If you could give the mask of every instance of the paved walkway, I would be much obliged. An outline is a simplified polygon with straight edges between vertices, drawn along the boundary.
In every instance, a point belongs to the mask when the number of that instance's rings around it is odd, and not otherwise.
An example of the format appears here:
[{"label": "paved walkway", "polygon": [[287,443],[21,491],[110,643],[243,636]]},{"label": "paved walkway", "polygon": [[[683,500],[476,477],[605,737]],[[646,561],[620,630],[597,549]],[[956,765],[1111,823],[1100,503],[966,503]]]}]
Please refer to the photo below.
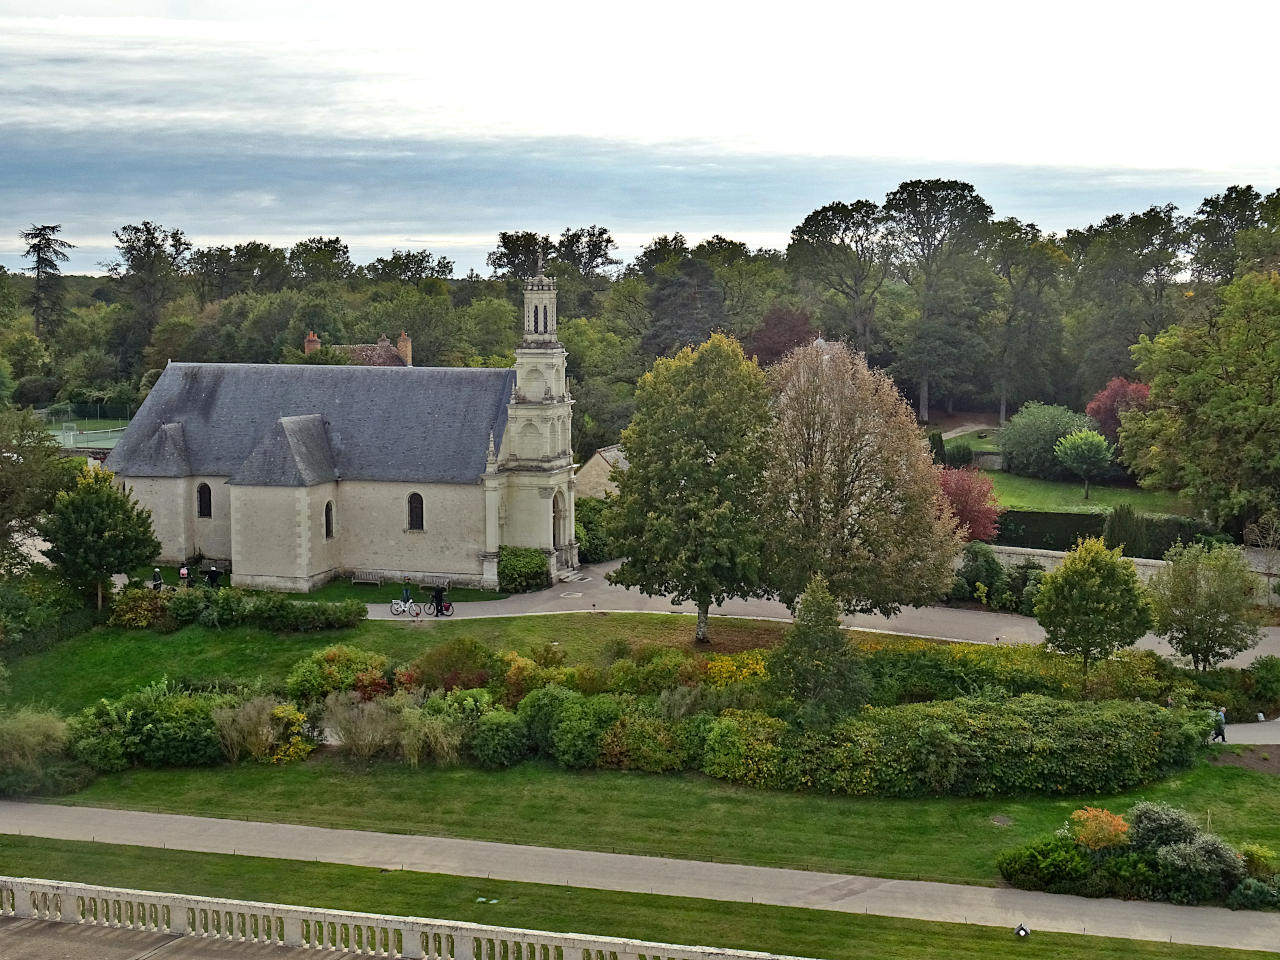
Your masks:
[{"label": "paved walkway", "polygon": [[1280,914],[1235,912],[1217,908],[1087,899],[1013,890],[549,848],[476,841],[43,804],[0,802],[0,828],[5,832],[53,838],[336,863],[609,890],[789,906],[927,920],[1014,927],[1019,921],[1041,930],[1280,952]]},{"label": "paved walkway", "polygon": [[[617,561],[581,567],[578,580],[560,582],[548,589],[534,593],[514,595],[504,600],[458,603],[456,607],[456,619],[572,612],[612,612],[697,613],[693,603],[675,604],[664,597],[648,597],[634,590],[608,584],[606,574],[617,566]],[[1044,640],[1044,632],[1034,619],[1013,614],[971,609],[936,606],[904,609],[896,616],[856,615],[843,618],[845,626],[943,639],[987,643],[1038,643]],[[712,610],[712,615],[792,621],[790,613],[780,601],[732,599]],[[1280,655],[1280,627],[1267,627],[1258,647],[1226,663],[1236,666],[1246,666],[1263,653]],[[1150,633],[1138,645],[1168,656],[1173,653],[1165,641]],[[392,617],[387,604],[369,604],[370,619],[409,619]],[[711,628],[712,648],[715,640],[714,622]],[[431,623],[430,618],[424,617],[418,623]]]}]

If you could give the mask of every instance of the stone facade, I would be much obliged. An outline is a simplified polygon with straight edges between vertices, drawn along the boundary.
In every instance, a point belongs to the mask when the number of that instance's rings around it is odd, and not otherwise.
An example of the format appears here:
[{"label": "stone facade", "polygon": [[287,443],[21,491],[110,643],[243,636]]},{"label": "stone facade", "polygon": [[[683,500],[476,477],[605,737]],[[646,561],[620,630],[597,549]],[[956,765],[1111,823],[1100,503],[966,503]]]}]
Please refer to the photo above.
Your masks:
[{"label": "stone facade", "polygon": [[[249,365],[170,365],[157,387],[154,409],[143,408],[108,464],[151,512],[164,563],[179,563],[197,554],[230,568],[232,585],[303,592],[358,570],[389,578],[496,588],[498,551],[501,544],[543,550],[555,578],[577,568],[571,431],[573,402],[567,390],[564,349],[556,336],[556,287],[543,275],[526,281],[524,330],[514,372],[334,367],[256,367]],[[232,432],[225,423],[237,417],[226,396],[235,394],[254,438]],[[261,383],[274,401],[239,396]],[[429,422],[416,440],[413,420]],[[434,394],[426,399],[415,393],[419,384]],[[466,394],[447,395],[455,385]]]}]

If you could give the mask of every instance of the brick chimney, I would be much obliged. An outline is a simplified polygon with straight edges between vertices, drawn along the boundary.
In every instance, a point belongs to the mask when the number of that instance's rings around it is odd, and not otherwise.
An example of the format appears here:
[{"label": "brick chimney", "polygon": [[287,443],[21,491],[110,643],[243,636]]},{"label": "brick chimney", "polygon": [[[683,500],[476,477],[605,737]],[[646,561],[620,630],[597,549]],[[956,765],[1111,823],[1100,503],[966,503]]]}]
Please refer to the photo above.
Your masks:
[{"label": "brick chimney", "polygon": [[304,355],[308,355],[321,346],[321,342],[317,335],[313,331],[309,331],[303,345]]},{"label": "brick chimney", "polygon": [[411,339],[403,329],[397,343],[397,350],[404,362],[405,366],[412,366],[412,343]]}]

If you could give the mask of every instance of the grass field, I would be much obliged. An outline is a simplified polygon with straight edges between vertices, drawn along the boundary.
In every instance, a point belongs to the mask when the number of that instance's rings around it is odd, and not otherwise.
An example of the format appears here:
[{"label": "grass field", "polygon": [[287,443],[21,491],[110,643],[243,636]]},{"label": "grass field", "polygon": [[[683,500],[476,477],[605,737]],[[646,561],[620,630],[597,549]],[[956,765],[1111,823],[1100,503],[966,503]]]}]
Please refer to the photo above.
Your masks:
[{"label": "grass field", "polygon": [[251,764],[206,769],[138,770],[105,776],[61,803],[444,836],[895,877],[990,885],[999,882],[995,864],[998,853],[1053,831],[1077,808],[1088,804],[1123,812],[1140,799],[1164,800],[1186,809],[1234,844],[1252,840],[1280,850],[1280,778],[1231,767],[1203,765],[1174,779],[1116,796],[886,800],[756,790],[695,775],[659,775],[606,771],[567,772],[549,763],[529,762],[507,771],[412,769],[392,762],[357,767],[326,751],[301,764],[282,767]]},{"label": "grass field", "polygon": [[945,444],[967,444],[976,452],[999,452],[998,438],[999,430],[994,428],[982,428],[946,440]]},{"label": "grass field", "polygon": [[[68,711],[77,710],[103,697],[114,697],[164,677],[174,679],[282,680],[294,663],[311,652],[334,643],[350,643],[386,654],[393,663],[408,661],[429,646],[455,636],[470,636],[498,651],[529,652],[548,643],[556,643],[570,662],[594,661],[613,638],[623,637],[632,643],[692,647],[693,627],[689,617],[664,614],[583,613],[548,616],[416,622],[367,621],[350,630],[278,635],[251,626],[216,630],[191,625],[171,634],[102,626],[62,643],[52,650],[16,658],[7,663],[11,675],[10,692],[0,703],[42,703]],[[721,651],[771,645],[779,640],[786,624],[716,617],[712,625],[714,646]]]},{"label": "grass field", "polygon": [[[508,926],[724,947],[842,960],[937,960],[1004,960],[1029,956],[1028,946],[1001,928],[925,922],[835,912],[605,891],[317,863],[151,849],[0,835],[0,872],[125,887]],[[1040,960],[1127,960],[1134,957],[1156,960],[1240,960],[1275,956],[1262,953],[1036,932],[1033,953]]]},{"label": "grass field", "polygon": [[1003,472],[987,471],[987,475],[992,479],[996,495],[1002,507],[1017,510],[1071,512],[1105,512],[1110,508],[1123,503],[1130,504],[1140,511],[1151,513],[1189,513],[1190,504],[1173,491],[1150,491],[1130,486],[1091,485],[1089,500],[1083,497],[1083,483],[1072,481],[1049,481],[1018,476]]}]

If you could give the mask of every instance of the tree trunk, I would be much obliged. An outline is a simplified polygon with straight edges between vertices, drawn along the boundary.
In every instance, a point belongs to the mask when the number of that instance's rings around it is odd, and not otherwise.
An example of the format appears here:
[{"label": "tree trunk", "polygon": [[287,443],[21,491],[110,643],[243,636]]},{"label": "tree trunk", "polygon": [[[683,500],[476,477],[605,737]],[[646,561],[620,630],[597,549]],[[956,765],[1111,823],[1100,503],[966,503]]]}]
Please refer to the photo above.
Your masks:
[{"label": "tree trunk", "polygon": [[97,597],[97,609],[100,613],[102,609],[102,586],[101,582],[96,583]]},{"label": "tree trunk", "polygon": [[929,420],[928,412],[929,408],[928,383],[928,374],[921,375],[919,389],[919,411],[918,416],[920,423],[927,424]]},{"label": "tree trunk", "polygon": [[999,408],[999,425],[1002,426],[1006,424],[1007,400],[1007,389],[1002,382],[1000,389]]},{"label": "tree trunk", "polygon": [[1086,477],[1084,480],[1084,499],[1089,499],[1089,479]]},{"label": "tree trunk", "polygon": [[697,623],[695,637],[695,642],[706,644],[710,644],[708,629],[708,622],[709,602],[698,601]]}]

